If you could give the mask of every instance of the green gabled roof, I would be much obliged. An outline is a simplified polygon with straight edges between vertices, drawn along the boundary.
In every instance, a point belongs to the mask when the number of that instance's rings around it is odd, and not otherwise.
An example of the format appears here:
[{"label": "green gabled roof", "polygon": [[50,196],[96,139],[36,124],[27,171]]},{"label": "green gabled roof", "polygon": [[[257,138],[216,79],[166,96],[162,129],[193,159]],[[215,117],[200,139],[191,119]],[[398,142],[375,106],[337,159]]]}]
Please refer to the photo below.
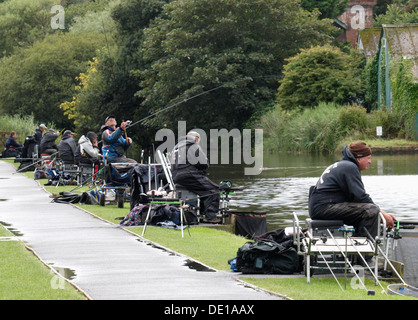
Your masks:
[{"label": "green gabled roof", "polygon": [[418,24],[401,24],[397,25],[383,25],[383,30],[386,40],[388,47],[390,58],[396,60],[401,58],[413,60],[412,72],[414,77],[414,79],[418,79]]},{"label": "green gabled roof", "polygon": [[367,28],[362,30],[358,30],[358,37],[359,49],[363,49],[365,56],[367,60],[371,58],[377,53],[379,49],[379,45],[381,36],[382,28],[378,27],[380,28]]}]

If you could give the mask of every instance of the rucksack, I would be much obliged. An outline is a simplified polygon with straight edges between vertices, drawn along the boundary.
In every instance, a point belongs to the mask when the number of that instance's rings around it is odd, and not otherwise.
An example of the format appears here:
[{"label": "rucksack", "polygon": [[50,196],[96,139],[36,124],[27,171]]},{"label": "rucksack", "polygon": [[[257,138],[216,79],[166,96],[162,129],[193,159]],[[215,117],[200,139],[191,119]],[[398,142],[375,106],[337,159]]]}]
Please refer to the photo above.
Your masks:
[{"label": "rucksack", "polygon": [[[245,274],[292,274],[301,270],[301,260],[298,255],[296,250],[286,237],[283,238],[279,237],[283,243],[280,243],[274,240],[275,236],[271,237],[272,233],[269,233],[266,239],[259,238],[254,241],[249,241],[239,248],[234,263],[234,271],[239,271]],[[283,234],[280,230],[279,235]],[[276,231],[272,234],[276,235]],[[230,264],[233,262],[230,259]]]}]

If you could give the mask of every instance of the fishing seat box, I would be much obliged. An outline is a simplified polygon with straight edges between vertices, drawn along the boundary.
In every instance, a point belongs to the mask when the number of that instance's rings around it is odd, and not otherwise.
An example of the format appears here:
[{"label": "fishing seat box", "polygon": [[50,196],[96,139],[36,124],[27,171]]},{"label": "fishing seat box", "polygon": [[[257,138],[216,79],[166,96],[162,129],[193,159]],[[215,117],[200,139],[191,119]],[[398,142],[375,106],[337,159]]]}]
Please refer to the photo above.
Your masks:
[{"label": "fishing seat box", "polygon": [[310,232],[312,236],[320,236],[324,234],[328,236],[327,228],[334,236],[343,236],[343,232],[339,231],[338,229],[344,225],[344,224],[343,220],[312,220],[311,218],[307,218],[305,222],[305,226]]}]

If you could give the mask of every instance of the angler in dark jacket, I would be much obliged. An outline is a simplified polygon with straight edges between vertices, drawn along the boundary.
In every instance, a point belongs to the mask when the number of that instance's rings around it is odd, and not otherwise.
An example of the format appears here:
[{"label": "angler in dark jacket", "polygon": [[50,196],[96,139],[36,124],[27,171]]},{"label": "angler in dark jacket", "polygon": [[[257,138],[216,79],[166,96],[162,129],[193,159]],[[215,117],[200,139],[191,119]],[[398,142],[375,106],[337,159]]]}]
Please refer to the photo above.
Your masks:
[{"label": "angler in dark jacket", "polygon": [[58,146],[58,149],[60,153],[60,157],[63,162],[69,164],[73,164],[74,162],[74,158],[77,146],[75,141],[73,138],[74,133],[70,130],[66,130],[63,134],[62,140],[61,141]]},{"label": "angler in dark jacket", "polygon": [[341,160],[334,163],[325,170],[319,179],[316,185],[310,188],[309,197],[309,214],[312,219],[323,220],[343,220],[345,224],[352,225],[355,227],[357,235],[364,236],[367,234],[363,231],[364,226],[374,238],[377,234],[377,219],[380,211],[385,219],[388,227],[393,227],[394,216],[380,209],[366,192],[362,180],[360,171],[367,169],[371,162],[371,149],[363,142],[356,142],[344,147],[342,152],[343,156]]},{"label": "angler in dark jacket", "polygon": [[199,144],[200,135],[196,131],[191,131],[185,137],[181,138],[179,142],[174,148],[171,154],[170,163],[171,161],[171,169],[174,183],[179,184],[192,192],[197,193],[201,198],[202,210],[203,211],[207,220],[203,222],[216,223],[220,223],[216,216],[219,210],[220,196],[219,186],[212,182],[206,175],[205,171],[209,166],[207,157]]},{"label": "angler in dark jacket", "polygon": [[41,124],[35,131],[35,132],[33,136],[35,141],[37,145],[40,145],[43,135],[43,132],[48,128],[44,125],[46,124]]},{"label": "angler in dark jacket", "polygon": [[55,132],[55,130],[51,129],[49,129],[47,133],[43,136],[40,145],[40,153],[43,154],[50,154],[50,155],[54,154],[58,152],[58,147],[55,142],[55,141],[59,136],[60,134]]}]

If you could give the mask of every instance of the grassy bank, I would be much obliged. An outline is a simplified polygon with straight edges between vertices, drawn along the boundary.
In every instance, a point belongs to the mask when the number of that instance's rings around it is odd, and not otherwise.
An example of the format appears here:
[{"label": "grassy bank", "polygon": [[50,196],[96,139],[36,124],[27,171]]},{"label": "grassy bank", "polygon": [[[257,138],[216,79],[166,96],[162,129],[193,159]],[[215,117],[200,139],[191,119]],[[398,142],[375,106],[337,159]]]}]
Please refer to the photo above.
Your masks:
[{"label": "grassy bank", "polygon": [[[373,146],[389,147],[396,146],[418,146],[418,141],[412,139],[413,135],[410,130],[406,130],[404,120],[394,112],[386,110],[377,110],[367,113],[364,108],[357,106],[343,106],[331,103],[320,103],[317,107],[310,109],[287,111],[283,110],[278,107],[271,110],[260,118],[254,127],[263,128],[264,136],[264,150],[274,152],[278,151],[317,152],[333,153],[340,150],[345,145],[353,141],[362,140]],[[376,126],[382,126],[383,134],[381,138],[376,136]]]},{"label": "grassy bank", "polygon": [[[33,253],[28,250],[22,242],[9,240],[10,241],[0,241],[0,300],[86,300],[86,297],[67,282],[60,278],[41,262]],[[0,224],[0,237],[13,237],[13,235],[2,226]]]},{"label": "grassy bank", "polygon": [[[150,241],[161,246],[188,256],[214,269],[226,271],[230,270],[227,261],[235,257],[238,249],[248,240],[224,231],[198,226],[190,227],[190,237],[187,230],[184,231],[184,238],[181,237],[181,232],[177,230],[164,229],[158,227],[148,226],[144,236],[146,241]],[[255,277],[248,275],[243,275],[243,280],[251,284],[296,300],[315,300],[319,299],[330,300],[380,300],[384,299],[397,300],[408,300],[408,297],[380,295],[380,287],[376,287],[371,283],[367,284],[368,288],[377,291],[375,296],[368,295],[361,289],[356,290],[350,289],[343,293],[333,278],[324,278],[314,277],[308,286],[305,277],[290,278],[273,276]],[[119,224],[121,219],[129,213],[129,207],[126,203],[124,209],[118,208],[114,205],[107,205],[103,207],[96,205],[76,205],[85,210],[112,223]],[[60,191],[69,191],[75,187],[51,187],[45,186],[46,190],[52,193],[56,193]],[[128,227],[129,231],[136,234],[140,237],[144,227]],[[32,179],[33,172],[23,173]],[[45,184],[47,180],[39,180],[41,185]],[[8,255],[14,256],[9,250]]]}]

